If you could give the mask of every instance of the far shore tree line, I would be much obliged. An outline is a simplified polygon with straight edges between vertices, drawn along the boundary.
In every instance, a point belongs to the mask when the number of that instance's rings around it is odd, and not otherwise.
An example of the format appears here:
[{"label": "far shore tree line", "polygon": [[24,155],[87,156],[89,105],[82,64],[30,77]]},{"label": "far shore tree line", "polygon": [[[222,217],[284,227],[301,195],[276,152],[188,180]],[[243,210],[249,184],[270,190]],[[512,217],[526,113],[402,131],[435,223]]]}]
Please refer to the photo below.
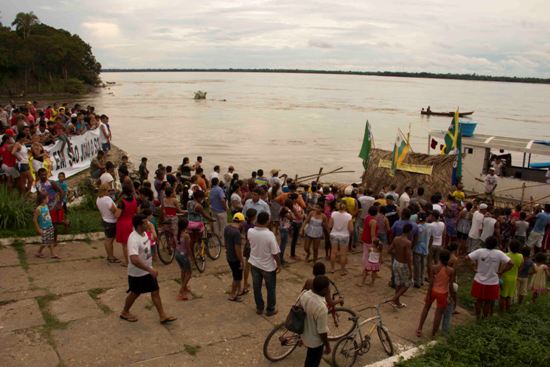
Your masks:
[{"label": "far shore tree line", "polygon": [[33,12],[26,13],[20,12],[8,27],[0,23],[0,94],[16,97],[20,97],[32,93],[84,93],[91,87],[96,86],[100,83],[99,74],[102,66],[94,57],[90,45],[85,42],[77,35],[62,29],[57,29],[42,23]]}]

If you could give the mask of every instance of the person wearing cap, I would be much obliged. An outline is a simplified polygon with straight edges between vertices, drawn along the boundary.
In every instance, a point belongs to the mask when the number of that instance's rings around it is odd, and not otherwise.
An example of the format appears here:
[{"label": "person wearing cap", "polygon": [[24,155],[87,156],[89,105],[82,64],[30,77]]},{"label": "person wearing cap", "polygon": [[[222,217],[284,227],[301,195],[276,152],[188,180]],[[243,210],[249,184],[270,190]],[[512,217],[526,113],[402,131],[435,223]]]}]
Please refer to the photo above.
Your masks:
[{"label": "person wearing cap", "polygon": [[480,247],[481,239],[480,239],[483,227],[483,221],[488,208],[488,204],[483,203],[479,205],[479,210],[475,211],[472,217],[472,224],[469,231],[467,243],[468,247],[468,252],[472,252]]},{"label": "person wearing cap", "polygon": [[232,273],[232,285],[230,295],[228,299],[229,301],[240,302],[241,300],[240,293],[241,295],[241,283],[243,276],[244,263],[241,242],[241,235],[242,225],[245,219],[243,213],[235,213],[233,216],[232,223],[228,224],[224,229],[224,238],[226,250],[226,255],[227,261]]},{"label": "person wearing cap", "polygon": [[114,193],[109,183],[105,183],[100,186],[98,198],[96,200],[96,205],[101,215],[105,235],[104,246],[107,256],[107,261],[110,263],[120,263],[120,260],[114,256],[113,247],[113,243],[116,236],[116,226],[117,220],[121,213],[121,210],[116,205],[110,196],[110,195]]},{"label": "person wearing cap", "polygon": [[280,170],[278,169],[272,169],[270,172],[271,176],[268,181],[270,187],[274,186],[277,182],[281,187],[282,183],[278,175]]}]

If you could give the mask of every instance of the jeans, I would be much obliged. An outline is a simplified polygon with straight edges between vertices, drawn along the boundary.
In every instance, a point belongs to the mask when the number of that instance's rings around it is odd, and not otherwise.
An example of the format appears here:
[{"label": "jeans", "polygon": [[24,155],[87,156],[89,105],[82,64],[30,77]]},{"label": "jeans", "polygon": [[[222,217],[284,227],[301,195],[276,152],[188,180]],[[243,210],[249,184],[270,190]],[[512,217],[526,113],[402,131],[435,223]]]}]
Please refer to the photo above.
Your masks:
[{"label": "jeans", "polygon": [[272,271],[270,272],[262,270],[254,266],[251,266],[251,272],[252,276],[254,297],[256,305],[257,310],[264,310],[264,302],[262,294],[262,284],[264,279],[267,290],[267,305],[266,312],[270,313],[271,312],[275,311],[276,305],[276,271]]},{"label": "jeans", "polygon": [[289,232],[290,231],[286,228],[279,227],[280,231],[279,230],[280,236],[280,251],[281,263],[285,264],[284,258],[284,254],[288,240]]},{"label": "jeans", "polygon": [[416,286],[420,286],[422,285],[424,281],[425,271],[426,265],[427,255],[423,255],[418,253],[413,253],[413,271],[414,285]]},{"label": "jeans", "polygon": [[225,212],[213,212],[215,220],[213,224],[213,231],[220,239],[222,246],[224,245],[224,230],[227,224],[227,213]]},{"label": "jeans", "polygon": [[296,256],[296,246],[297,244],[302,223],[294,222],[293,220],[292,225],[292,233],[291,252],[291,256],[294,257]]},{"label": "jeans", "polygon": [[452,315],[454,311],[454,305],[455,304],[449,303],[446,308],[443,314],[441,326],[441,328],[444,333],[448,333],[450,329],[452,317]]},{"label": "jeans", "polygon": [[320,346],[315,348],[312,348],[308,347],[307,350],[306,359],[304,365],[304,367],[319,367],[322,357],[324,349],[323,345]]}]

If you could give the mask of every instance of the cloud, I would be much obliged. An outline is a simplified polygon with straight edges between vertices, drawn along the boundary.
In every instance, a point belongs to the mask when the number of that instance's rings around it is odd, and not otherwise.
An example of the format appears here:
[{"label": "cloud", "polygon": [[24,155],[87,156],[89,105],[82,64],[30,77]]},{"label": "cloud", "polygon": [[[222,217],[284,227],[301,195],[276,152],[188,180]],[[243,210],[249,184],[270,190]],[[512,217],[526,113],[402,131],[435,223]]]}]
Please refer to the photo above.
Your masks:
[{"label": "cloud", "polygon": [[308,42],[308,46],[313,47],[325,49],[331,48],[335,47],[333,45],[327,42],[320,40],[309,40]]},{"label": "cloud", "polygon": [[81,26],[90,31],[93,36],[99,38],[114,38],[120,36],[120,33],[118,24],[107,22],[83,22]]}]

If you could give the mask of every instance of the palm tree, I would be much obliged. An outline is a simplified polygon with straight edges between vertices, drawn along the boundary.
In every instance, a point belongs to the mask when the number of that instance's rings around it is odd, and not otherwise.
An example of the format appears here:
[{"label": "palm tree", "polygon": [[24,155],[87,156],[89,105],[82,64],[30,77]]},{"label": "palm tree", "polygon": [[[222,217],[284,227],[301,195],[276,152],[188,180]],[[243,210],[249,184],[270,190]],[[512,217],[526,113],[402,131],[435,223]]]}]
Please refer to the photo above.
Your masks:
[{"label": "palm tree", "polygon": [[21,35],[23,39],[27,39],[30,34],[31,28],[35,25],[39,24],[39,19],[32,11],[28,13],[20,12],[16,15],[15,20],[10,24],[15,27],[17,32]]}]

